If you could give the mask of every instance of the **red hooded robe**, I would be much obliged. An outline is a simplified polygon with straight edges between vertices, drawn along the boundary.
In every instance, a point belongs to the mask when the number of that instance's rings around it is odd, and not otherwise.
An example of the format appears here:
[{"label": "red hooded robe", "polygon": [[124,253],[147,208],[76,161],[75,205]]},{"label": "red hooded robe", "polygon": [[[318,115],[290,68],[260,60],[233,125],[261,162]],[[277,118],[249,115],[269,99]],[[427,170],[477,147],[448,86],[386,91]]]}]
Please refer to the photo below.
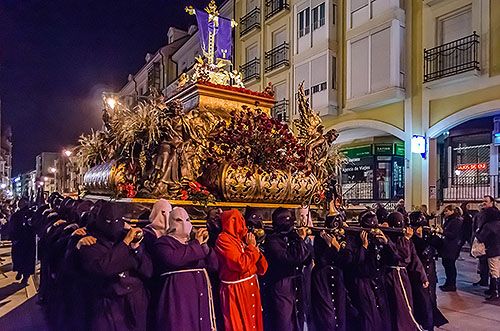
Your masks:
[{"label": "red hooded robe", "polygon": [[257,275],[262,275],[266,272],[268,265],[265,258],[258,248],[252,245],[246,245],[243,240],[248,231],[243,217],[238,210],[229,210],[221,214],[222,231],[217,240],[215,247],[219,262],[219,273],[221,281],[220,294],[225,327],[226,331],[259,331],[263,331],[262,308]]}]

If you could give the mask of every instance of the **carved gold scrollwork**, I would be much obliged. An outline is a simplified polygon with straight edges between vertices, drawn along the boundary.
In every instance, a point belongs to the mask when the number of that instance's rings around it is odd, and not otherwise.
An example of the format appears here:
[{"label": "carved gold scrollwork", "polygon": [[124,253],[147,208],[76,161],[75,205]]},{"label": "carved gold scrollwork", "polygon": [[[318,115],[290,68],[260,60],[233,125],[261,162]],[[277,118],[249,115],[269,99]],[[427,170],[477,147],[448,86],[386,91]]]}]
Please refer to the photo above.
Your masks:
[{"label": "carved gold scrollwork", "polygon": [[[258,174],[252,169],[240,167],[234,168],[228,165],[222,166],[220,181],[221,191],[224,197],[228,201],[252,201],[257,197],[258,191],[258,180],[257,178]],[[250,172],[252,176],[246,176]]]},{"label": "carved gold scrollwork", "polygon": [[290,175],[282,171],[276,171],[273,175],[264,171],[259,177],[259,188],[260,193],[259,200],[263,201],[286,202],[289,195],[290,187]]},{"label": "carved gold scrollwork", "polygon": [[226,201],[238,201],[280,203],[303,203],[313,194],[316,187],[317,180],[314,175],[306,176],[302,173],[292,176],[291,174],[281,171],[272,174],[265,172],[259,173],[254,169],[242,167],[234,168],[228,165],[224,165],[219,173],[219,189]]},{"label": "carved gold scrollwork", "polygon": [[291,176],[291,184],[290,197],[293,201],[298,203],[302,203],[309,199],[312,194],[314,194],[317,182],[317,178],[311,173],[308,177],[302,172],[298,172],[295,176]]}]

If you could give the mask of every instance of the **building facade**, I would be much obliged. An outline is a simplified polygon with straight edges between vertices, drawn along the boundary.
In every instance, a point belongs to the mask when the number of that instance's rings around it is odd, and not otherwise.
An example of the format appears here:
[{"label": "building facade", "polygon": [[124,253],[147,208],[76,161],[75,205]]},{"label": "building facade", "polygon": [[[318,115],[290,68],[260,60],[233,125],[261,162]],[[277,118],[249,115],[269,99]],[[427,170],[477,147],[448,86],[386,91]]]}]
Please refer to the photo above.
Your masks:
[{"label": "building facade", "polygon": [[[303,82],[314,109],[322,115],[326,127],[340,132],[338,143],[348,159],[341,175],[345,198],[365,202],[381,201],[389,203],[405,198],[408,209],[426,203],[434,209],[447,202],[479,201],[486,192],[496,197],[500,195],[498,175],[499,168],[498,147],[500,140],[500,38],[500,2],[493,0],[341,0],[335,1],[295,0],[236,0],[235,19],[239,21],[236,42],[236,64],[243,73],[247,87],[261,91],[270,81],[276,86],[276,116],[290,121],[295,114],[297,86]],[[412,153],[412,141],[423,139],[425,153]]]},{"label": "building facade", "polygon": [[57,183],[57,161],[59,157],[59,153],[49,152],[42,152],[41,154],[37,155],[36,160],[35,172],[37,185],[41,186],[46,194],[49,194],[57,190],[56,181]]}]

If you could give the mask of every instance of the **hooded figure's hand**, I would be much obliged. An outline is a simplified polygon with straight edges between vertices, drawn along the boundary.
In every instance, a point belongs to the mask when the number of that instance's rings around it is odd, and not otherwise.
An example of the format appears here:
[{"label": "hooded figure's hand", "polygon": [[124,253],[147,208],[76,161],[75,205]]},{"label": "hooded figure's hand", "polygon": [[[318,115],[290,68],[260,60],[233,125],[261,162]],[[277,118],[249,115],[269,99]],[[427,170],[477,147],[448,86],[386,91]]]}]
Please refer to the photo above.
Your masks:
[{"label": "hooded figure's hand", "polygon": [[87,236],[83,238],[82,238],[78,241],[77,246],[76,246],[78,250],[83,246],[89,246],[93,245],[97,243],[97,239],[95,237],[91,236]]}]

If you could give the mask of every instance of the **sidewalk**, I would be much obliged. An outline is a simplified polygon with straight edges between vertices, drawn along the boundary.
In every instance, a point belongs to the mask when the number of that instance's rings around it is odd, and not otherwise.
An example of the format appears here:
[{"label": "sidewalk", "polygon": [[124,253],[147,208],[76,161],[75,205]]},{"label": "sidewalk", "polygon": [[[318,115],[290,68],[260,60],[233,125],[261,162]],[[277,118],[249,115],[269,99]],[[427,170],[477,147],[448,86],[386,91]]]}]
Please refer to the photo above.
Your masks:
[{"label": "sidewalk", "polygon": [[[490,303],[484,299],[484,291],[488,288],[482,287],[476,287],[471,284],[479,279],[479,277],[476,272],[477,264],[477,260],[469,256],[467,252],[462,252],[461,257],[457,264],[458,277],[457,282],[457,292],[443,292],[437,289],[438,301],[438,305],[443,313],[450,322],[439,329],[454,331],[461,330],[493,331],[500,330],[500,301],[495,304]],[[438,267],[439,284],[444,284],[444,270],[439,259],[437,263]]]},{"label": "sidewalk", "polygon": [[27,287],[21,287],[18,281],[15,280],[16,273],[11,271],[12,267],[10,252],[10,247],[0,247],[0,256],[5,260],[1,262],[0,269],[0,330],[5,331],[44,331],[48,330],[46,326],[40,306],[36,304],[36,290],[33,277],[30,277]]}]

